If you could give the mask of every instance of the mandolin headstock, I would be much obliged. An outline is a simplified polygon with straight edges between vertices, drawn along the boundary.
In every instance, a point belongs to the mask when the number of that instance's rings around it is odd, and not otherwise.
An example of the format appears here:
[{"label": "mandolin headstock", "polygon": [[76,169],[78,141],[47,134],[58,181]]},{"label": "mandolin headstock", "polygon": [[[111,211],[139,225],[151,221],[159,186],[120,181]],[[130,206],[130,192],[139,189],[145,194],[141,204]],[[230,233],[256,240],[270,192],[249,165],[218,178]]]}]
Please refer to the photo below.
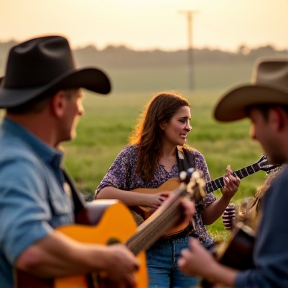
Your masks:
[{"label": "mandolin headstock", "polygon": [[180,174],[180,180],[186,183],[186,190],[189,195],[189,199],[194,199],[195,203],[197,203],[201,201],[206,195],[205,189],[206,183],[203,177],[203,175],[202,171],[192,168],[191,168],[186,171],[188,172],[182,171]]}]

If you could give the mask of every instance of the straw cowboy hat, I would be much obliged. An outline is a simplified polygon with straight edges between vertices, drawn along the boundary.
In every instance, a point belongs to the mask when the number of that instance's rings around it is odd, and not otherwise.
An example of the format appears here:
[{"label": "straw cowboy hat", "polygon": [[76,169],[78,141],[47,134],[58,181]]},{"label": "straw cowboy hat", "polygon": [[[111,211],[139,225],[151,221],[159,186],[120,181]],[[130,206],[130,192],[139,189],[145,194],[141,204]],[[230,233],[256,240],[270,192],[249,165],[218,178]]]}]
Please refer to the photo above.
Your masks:
[{"label": "straw cowboy hat", "polygon": [[96,68],[88,67],[80,69],[76,69],[70,47],[67,39],[61,36],[46,36],[29,40],[12,47],[9,53],[6,69],[5,76],[0,79],[1,83],[0,90],[0,108],[6,108],[18,106],[27,102],[33,99],[50,93],[51,95],[61,89],[79,88],[82,87],[101,94],[108,94],[111,88],[109,79],[104,72]]},{"label": "straw cowboy hat", "polygon": [[252,75],[252,84],[241,86],[234,89],[224,95],[217,104],[214,110],[214,118],[220,121],[225,122],[238,120],[247,117],[247,107],[259,104],[275,104],[288,105],[288,59],[273,58],[275,59],[261,59],[256,64]]}]

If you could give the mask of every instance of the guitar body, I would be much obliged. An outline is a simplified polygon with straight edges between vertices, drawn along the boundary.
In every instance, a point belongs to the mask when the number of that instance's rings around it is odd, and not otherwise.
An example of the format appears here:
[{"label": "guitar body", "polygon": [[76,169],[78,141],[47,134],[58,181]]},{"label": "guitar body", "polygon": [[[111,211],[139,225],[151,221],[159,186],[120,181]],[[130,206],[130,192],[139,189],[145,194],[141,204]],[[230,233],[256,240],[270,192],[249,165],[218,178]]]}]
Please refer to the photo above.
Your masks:
[{"label": "guitar body", "polygon": [[149,194],[154,194],[156,193],[169,191],[171,192],[178,188],[180,184],[180,182],[178,178],[174,177],[175,178],[172,178],[163,183],[162,185],[156,188],[137,188],[131,191],[137,192],[141,192]]},{"label": "guitar body", "polygon": [[[253,256],[253,252],[255,237],[255,233],[250,227],[243,224],[239,222],[232,232],[230,239],[225,243],[220,244],[217,248],[212,251],[214,255],[218,262],[226,266],[239,270],[245,270],[249,269],[254,268]],[[213,288],[215,284],[205,279],[203,279],[200,284],[200,288]]]},{"label": "guitar body", "polygon": [[254,268],[253,257],[253,250],[255,238],[254,231],[249,227],[241,223],[235,227],[232,235],[229,241],[219,249],[217,256],[219,262],[224,265],[233,268],[240,270],[244,270]]},{"label": "guitar body", "polygon": [[[94,219],[98,224],[93,226],[81,225],[78,224],[74,225],[60,226],[57,230],[73,239],[82,243],[97,244],[105,244],[109,245],[109,242],[119,242],[124,243],[136,232],[137,226],[131,213],[123,203],[113,200],[99,200],[93,201],[93,205],[97,210],[97,204],[101,205],[100,212],[102,209],[102,216],[100,217],[100,221]],[[60,278],[44,280],[20,271],[16,271],[16,287],[19,288],[96,288],[108,288],[104,281],[91,281],[94,283],[89,283],[89,279],[96,279],[95,275],[78,275]],[[135,274],[137,284],[134,288],[148,288],[148,279],[146,267],[146,259],[145,252],[141,251],[137,256],[140,263],[140,270]],[[112,287],[116,288],[115,285]]]},{"label": "guitar body", "polygon": [[[179,179],[177,178],[171,178],[158,187],[156,188],[137,188],[133,190],[130,191],[135,192],[139,192],[149,194],[154,194],[162,192],[171,192],[171,193],[179,187],[180,183]],[[188,226],[189,222],[184,222],[179,225],[169,230],[166,234],[168,236],[175,234],[180,232]],[[136,212],[137,212],[142,216],[144,220],[148,219],[153,213],[151,213],[147,207],[139,206],[138,205]]]},{"label": "guitar body", "polygon": [[[241,179],[246,177],[261,170],[269,173],[272,169],[276,169],[280,165],[274,165],[270,164],[266,156],[264,154],[258,161],[239,170],[234,171],[233,174]],[[161,192],[166,192],[173,191],[179,187],[180,183],[178,178],[172,178],[167,181],[157,188],[137,188],[130,191],[135,192],[139,192],[149,194],[153,194]],[[217,179],[207,182],[205,189],[206,194],[211,193],[224,186],[224,181],[223,176]],[[140,206],[135,206],[130,209],[138,214],[145,220],[149,218],[153,213],[149,208]],[[180,232],[188,226],[189,222],[185,222],[187,223],[183,223],[167,232],[166,235],[169,236]],[[204,192],[200,197],[194,197],[195,202],[202,199],[206,196]]]}]

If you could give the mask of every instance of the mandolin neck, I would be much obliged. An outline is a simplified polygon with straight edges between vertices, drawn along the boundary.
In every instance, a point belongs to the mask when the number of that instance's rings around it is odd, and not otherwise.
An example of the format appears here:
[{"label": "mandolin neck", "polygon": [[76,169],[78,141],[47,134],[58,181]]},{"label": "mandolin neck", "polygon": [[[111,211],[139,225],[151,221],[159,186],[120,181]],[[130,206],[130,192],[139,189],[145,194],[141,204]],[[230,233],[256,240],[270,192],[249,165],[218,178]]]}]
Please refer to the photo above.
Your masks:
[{"label": "mandolin neck", "polygon": [[[237,170],[232,173],[233,175],[238,177],[238,178],[242,179],[257,172],[261,170],[261,168],[259,164],[258,163],[254,163],[254,164],[249,165],[241,169]],[[207,193],[211,193],[216,190],[223,187],[224,185],[224,177],[226,176],[223,176],[216,179],[206,183],[206,191]]]}]

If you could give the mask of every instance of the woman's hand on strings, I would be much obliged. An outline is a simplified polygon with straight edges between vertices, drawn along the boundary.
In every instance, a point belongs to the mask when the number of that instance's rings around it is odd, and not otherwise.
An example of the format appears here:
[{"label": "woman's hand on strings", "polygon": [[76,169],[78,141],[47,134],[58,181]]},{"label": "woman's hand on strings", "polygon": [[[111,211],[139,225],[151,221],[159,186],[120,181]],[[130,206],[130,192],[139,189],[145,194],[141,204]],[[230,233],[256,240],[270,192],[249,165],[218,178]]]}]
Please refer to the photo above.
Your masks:
[{"label": "woman's hand on strings", "polygon": [[154,211],[160,207],[163,203],[170,195],[170,193],[168,192],[158,192],[160,193],[153,194],[149,194],[147,198],[147,202],[145,206],[148,207],[152,208]]},{"label": "woman's hand on strings", "polygon": [[234,195],[238,189],[240,183],[240,179],[237,177],[233,175],[233,170],[232,170],[230,165],[228,165],[226,169],[226,175],[223,177],[224,181],[224,186],[221,190],[223,197],[231,199]]}]

